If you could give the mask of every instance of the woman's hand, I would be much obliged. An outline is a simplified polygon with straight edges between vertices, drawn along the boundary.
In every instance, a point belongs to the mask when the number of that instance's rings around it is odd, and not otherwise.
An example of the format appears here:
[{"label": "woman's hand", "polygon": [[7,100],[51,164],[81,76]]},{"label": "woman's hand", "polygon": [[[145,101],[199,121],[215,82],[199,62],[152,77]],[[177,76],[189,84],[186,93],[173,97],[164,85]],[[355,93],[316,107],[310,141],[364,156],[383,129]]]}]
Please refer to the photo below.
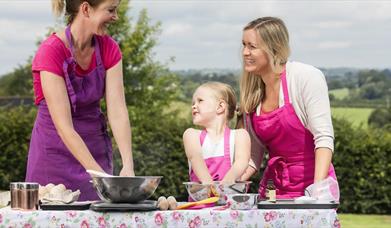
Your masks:
[{"label": "woman's hand", "polygon": [[135,176],[134,170],[129,167],[124,166],[121,170],[120,172],[120,176],[130,177]]}]

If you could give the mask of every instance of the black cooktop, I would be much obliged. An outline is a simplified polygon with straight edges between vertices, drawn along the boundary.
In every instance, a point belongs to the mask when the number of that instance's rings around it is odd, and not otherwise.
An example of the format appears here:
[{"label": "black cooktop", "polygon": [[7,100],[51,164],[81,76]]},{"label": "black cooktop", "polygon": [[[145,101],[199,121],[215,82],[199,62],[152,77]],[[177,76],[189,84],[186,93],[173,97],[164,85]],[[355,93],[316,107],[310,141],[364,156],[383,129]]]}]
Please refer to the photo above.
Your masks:
[{"label": "black cooktop", "polygon": [[148,200],[144,200],[137,203],[131,203],[133,204],[127,203],[114,203],[100,202],[96,202],[91,204],[90,209],[96,211],[149,211],[156,210],[158,209],[157,205],[157,201]]}]

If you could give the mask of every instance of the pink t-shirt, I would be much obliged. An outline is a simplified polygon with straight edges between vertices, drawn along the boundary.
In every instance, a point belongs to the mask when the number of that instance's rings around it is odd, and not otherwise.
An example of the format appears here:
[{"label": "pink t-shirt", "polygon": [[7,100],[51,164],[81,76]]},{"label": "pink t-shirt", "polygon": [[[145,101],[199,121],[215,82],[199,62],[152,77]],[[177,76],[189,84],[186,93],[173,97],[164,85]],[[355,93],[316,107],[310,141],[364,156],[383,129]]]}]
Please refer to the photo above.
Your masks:
[{"label": "pink t-shirt", "polygon": [[[61,39],[54,34],[53,34],[43,41],[38,49],[32,62],[33,83],[35,98],[35,104],[38,104],[44,97],[42,90],[40,75],[40,71],[47,71],[55,74],[64,77],[63,66],[64,60],[72,55]],[[100,47],[100,50],[103,63],[106,70],[111,68],[121,60],[122,55],[118,45],[110,36],[106,35],[104,36],[96,36]],[[94,50],[89,68],[87,70],[83,70],[78,64],[76,67],[76,73],[79,75],[85,75],[96,67],[96,61],[95,52]]]}]

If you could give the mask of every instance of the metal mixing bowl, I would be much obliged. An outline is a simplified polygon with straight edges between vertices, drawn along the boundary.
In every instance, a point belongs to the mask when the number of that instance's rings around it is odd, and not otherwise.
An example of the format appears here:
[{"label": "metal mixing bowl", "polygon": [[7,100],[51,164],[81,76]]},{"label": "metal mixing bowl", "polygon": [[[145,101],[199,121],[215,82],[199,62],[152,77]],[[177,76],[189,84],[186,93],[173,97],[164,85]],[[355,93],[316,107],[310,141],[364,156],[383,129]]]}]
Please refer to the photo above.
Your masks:
[{"label": "metal mixing bowl", "polygon": [[163,176],[146,176],[124,177],[115,176],[113,177],[92,177],[93,185],[100,199],[106,202],[115,203],[136,203],[148,199],[154,193],[158,186],[162,177]]},{"label": "metal mixing bowl", "polygon": [[254,207],[258,200],[258,194],[249,193],[245,193],[241,194],[237,193],[239,194],[227,194],[227,202],[231,203],[230,204],[230,208],[236,210],[248,210],[254,208]]},{"label": "metal mixing bowl", "polygon": [[215,182],[212,184],[202,184],[198,182],[186,182],[182,183],[186,186],[187,191],[189,195],[194,201],[198,201],[203,200],[212,196],[219,196],[218,204],[226,204],[226,194],[247,193],[252,182],[250,181],[239,181],[234,184],[222,184],[219,182]]}]

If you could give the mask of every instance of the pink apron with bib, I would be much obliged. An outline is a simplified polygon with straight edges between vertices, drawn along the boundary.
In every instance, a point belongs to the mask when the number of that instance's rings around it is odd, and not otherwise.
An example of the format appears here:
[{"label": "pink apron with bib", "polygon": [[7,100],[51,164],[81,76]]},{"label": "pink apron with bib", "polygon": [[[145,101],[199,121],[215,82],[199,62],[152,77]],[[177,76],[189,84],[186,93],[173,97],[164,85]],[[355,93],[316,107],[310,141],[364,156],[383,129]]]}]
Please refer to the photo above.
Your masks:
[{"label": "pink apron with bib", "polygon": [[[71,109],[72,121],[75,129],[86,144],[93,157],[104,170],[111,175],[113,171],[112,162],[112,150],[111,141],[108,135],[106,125],[106,120],[100,109],[100,101],[105,92],[105,78],[106,72],[101,57],[99,44],[95,36],[94,39],[94,44],[97,67],[86,75],[80,76],[76,74],[76,63],[74,58],[73,47],[71,38],[70,27],[66,27],[66,35],[72,55],[63,64],[66,86],[71,105]],[[75,190],[79,189],[81,193],[79,200],[96,200],[98,197],[90,182],[90,176],[67,148],[59,136],[52,120],[45,100],[42,100],[38,107],[38,111],[31,138],[29,151],[26,177],[26,181],[33,181],[43,185],[50,183],[57,184],[63,184],[69,189]]]},{"label": "pink apron with bib", "polygon": [[[262,113],[259,117],[253,112],[251,117],[255,133],[268,149],[269,153],[269,160],[261,181],[259,187],[259,193],[261,197],[265,198],[265,189],[267,184],[267,180],[272,179],[276,187],[277,198],[294,198],[304,195],[305,188],[314,182],[315,158],[315,147],[312,133],[306,129],[297,116],[293,107],[290,101],[287,86],[286,73],[284,69],[281,75],[282,84],[284,99],[284,106],[269,113]],[[336,177],[333,166],[331,163],[328,174],[336,180]]]},{"label": "pink apron with bib", "polygon": [[[205,159],[204,160],[208,169],[209,173],[214,181],[221,181],[224,177],[231,167],[230,148],[230,130],[227,126],[224,131],[224,155],[222,156],[217,157],[213,157]],[[190,181],[195,182],[199,182],[198,178],[193,171],[192,169],[190,172]],[[207,133],[206,130],[203,130],[200,135],[200,140],[201,146],[202,146]]]}]

